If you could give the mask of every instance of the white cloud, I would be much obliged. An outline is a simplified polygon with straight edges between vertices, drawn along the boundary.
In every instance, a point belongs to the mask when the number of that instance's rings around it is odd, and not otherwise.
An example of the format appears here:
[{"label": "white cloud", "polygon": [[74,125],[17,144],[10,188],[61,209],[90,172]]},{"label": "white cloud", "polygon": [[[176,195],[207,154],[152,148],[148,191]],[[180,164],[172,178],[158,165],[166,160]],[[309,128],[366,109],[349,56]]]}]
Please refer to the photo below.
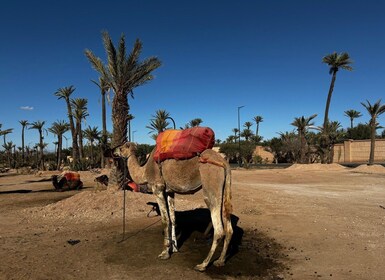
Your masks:
[{"label": "white cloud", "polygon": [[29,111],[34,109],[34,107],[28,106],[21,106],[20,109],[23,110],[29,110]]}]

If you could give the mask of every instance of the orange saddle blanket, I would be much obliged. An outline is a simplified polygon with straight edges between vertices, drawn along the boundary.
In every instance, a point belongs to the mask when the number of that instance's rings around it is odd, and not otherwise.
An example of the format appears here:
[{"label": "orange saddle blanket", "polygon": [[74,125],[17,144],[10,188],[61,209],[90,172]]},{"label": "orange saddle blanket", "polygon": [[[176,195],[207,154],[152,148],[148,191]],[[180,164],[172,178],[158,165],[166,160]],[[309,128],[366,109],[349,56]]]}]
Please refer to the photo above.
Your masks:
[{"label": "orange saddle blanket", "polygon": [[211,149],[214,145],[215,141],[215,136],[214,132],[211,128],[205,127],[194,127],[189,129],[181,130],[167,130],[159,134],[156,141],[156,150],[154,156],[154,160],[158,162],[168,159],[188,159],[193,157],[207,149]]}]

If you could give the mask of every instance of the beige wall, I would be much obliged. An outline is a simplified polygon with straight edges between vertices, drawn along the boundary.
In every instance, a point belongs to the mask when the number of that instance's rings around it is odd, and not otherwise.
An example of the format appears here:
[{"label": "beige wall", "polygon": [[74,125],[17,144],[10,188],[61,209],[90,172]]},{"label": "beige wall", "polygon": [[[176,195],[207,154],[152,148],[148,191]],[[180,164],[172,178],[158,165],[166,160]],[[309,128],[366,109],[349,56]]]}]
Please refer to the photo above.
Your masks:
[{"label": "beige wall", "polygon": [[[333,162],[338,163],[361,162],[367,162],[369,158],[370,148],[370,140],[348,140],[341,144],[336,144],[334,147],[334,158]],[[377,162],[385,162],[385,139],[376,139],[374,160]]]}]

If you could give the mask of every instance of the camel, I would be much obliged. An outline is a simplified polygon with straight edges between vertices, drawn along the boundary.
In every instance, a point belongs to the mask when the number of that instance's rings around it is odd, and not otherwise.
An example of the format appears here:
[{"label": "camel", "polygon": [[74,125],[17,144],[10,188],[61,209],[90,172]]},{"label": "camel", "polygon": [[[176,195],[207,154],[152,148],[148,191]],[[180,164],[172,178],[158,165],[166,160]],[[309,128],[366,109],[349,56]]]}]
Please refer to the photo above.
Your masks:
[{"label": "camel", "polygon": [[202,263],[195,266],[195,270],[204,271],[209,264],[219,242],[224,239],[223,248],[219,258],[214,263],[215,266],[223,266],[225,262],[227,250],[233,233],[230,217],[232,209],[231,200],[231,170],[229,165],[225,159],[218,153],[210,149],[205,150],[201,154],[190,159],[181,160],[167,159],[159,163],[154,160],[154,156],[155,148],[150,154],[145,165],[140,166],[137,158],[135,154],[136,148],[136,144],[128,142],[114,149],[114,156],[124,157],[127,161],[127,166],[130,175],[134,182],[138,184],[148,184],[148,186],[155,196],[160,209],[162,222],[164,230],[164,239],[163,250],[157,258],[164,259],[169,259],[172,252],[178,252],[177,240],[175,232],[175,212],[174,197],[175,193],[180,194],[192,194],[202,189],[203,191],[205,203],[210,211],[214,232],[212,244],[211,248],[207,256]]},{"label": "camel", "polygon": [[63,172],[62,174],[58,175],[52,175],[51,180],[52,178],[52,183],[53,185],[57,191],[64,191],[65,189],[70,190],[75,190],[73,189],[79,190],[83,188],[83,183],[80,179],[80,174],[76,172]]}]

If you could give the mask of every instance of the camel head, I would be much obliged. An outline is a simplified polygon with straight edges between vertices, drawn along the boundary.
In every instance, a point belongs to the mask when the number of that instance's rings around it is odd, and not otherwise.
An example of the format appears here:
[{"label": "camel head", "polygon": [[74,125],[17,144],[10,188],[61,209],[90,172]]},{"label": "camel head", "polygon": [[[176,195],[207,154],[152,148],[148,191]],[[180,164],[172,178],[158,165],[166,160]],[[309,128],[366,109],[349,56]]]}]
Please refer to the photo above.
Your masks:
[{"label": "camel head", "polygon": [[131,156],[131,155],[135,155],[136,149],[136,144],[131,142],[127,142],[122,145],[117,147],[113,150],[113,155],[116,157],[122,157],[127,158]]}]

